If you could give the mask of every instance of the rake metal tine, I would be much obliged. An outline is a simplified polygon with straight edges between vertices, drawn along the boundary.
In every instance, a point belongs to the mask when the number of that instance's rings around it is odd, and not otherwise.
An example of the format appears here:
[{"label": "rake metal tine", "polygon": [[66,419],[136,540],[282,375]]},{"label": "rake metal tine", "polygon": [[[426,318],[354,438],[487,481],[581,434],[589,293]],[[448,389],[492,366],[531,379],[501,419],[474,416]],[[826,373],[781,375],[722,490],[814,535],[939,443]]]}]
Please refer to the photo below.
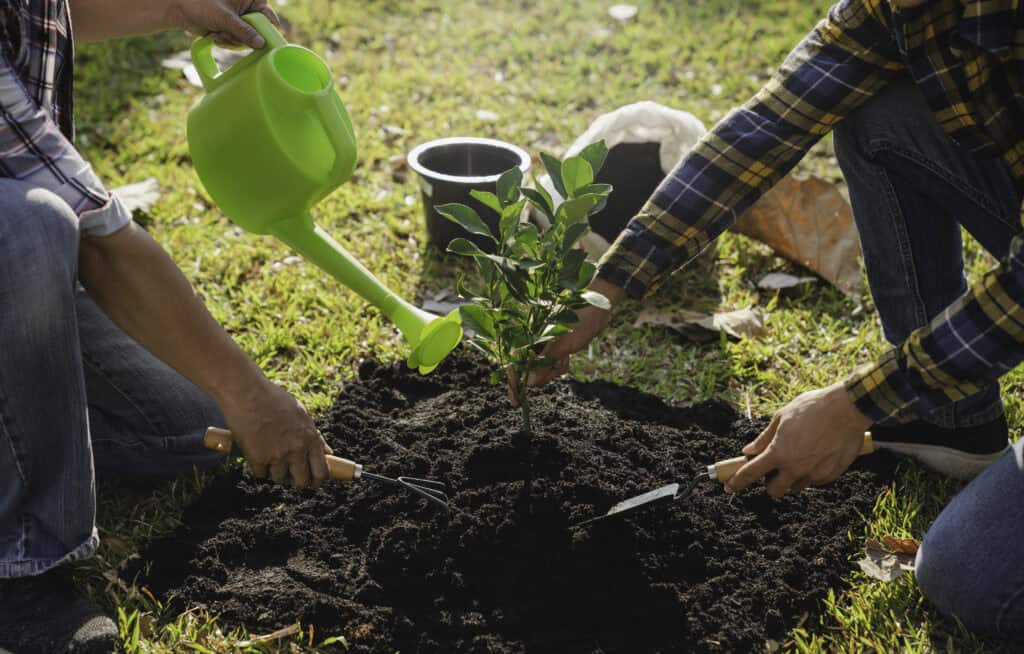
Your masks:
[{"label": "rake metal tine", "polygon": [[398,477],[397,481],[409,490],[426,499],[442,507],[447,511],[449,508],[447,494],[441,489],[447,487],[442,483],[430,480],[423,480],[414,478],[402,477]]}]

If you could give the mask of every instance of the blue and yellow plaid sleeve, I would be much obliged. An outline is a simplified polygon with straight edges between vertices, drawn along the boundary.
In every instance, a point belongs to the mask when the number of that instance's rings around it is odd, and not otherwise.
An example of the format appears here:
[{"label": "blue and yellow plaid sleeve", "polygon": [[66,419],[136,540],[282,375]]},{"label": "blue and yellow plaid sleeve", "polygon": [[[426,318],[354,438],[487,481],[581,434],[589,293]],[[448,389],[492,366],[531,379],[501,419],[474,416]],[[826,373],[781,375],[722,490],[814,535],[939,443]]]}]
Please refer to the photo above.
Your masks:
[{"label": "blue and yellow plaid sleeve", "polygon": [[928,325],[912,333],[904,344],[888,352],[880,361],[857,372],[847,380],[847,389],[860,410],[869,417],[877,421],[909,408],[919,415],[925,415],[935,409],[974,394],[1019,364],[1024,360],[1024,234],[1012,241],[1010,254],[997,269],[989,273]]},{"label": "blue and yellow plaid sleeve", "polygon": [[838,4],[792,52],[767,85],[745,105],[729,114],[682,160],[616,240],[599,265],[599,276],[638,299],[651,292],[663,278],[695,257],[792,168],[821,137],[829,132],[839,121],[871,97],[901,70],[899,57],[885,24],[886,0],[846,0]]}]

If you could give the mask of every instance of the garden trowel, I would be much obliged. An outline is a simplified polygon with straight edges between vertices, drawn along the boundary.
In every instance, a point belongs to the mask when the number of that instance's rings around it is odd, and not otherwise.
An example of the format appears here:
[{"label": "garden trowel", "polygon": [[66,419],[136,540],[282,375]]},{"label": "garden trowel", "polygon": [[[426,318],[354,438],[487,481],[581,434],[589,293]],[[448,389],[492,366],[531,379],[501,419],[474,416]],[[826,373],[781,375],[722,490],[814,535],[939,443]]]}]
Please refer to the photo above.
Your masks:
[{"label": "garden trowel", "polygon": [[[725,483],[749,460],[745,455],[719,461],[707,467],[705,471],[701,472],[680,491],[680,483],[672,483],[627,499],[614,505],[604,514],[570,525],[571,528],[587,526],[591,524],[611,518],[621,517],[625,514],[642,508],[646,508],[688,497],[704,478]],[[870,433],[865,432],[860,455],[872,453],[876,450]]]}]

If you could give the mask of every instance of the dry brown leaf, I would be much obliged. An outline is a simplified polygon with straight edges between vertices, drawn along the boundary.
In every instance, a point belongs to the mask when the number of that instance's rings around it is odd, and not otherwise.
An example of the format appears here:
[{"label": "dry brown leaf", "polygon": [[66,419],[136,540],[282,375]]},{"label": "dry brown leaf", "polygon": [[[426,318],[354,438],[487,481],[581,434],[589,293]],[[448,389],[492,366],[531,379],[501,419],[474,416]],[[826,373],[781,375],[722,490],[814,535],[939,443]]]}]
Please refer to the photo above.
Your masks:
[{"label": "dry brown leaf", "polygon": [[895,553],[916,555],[920,545],[918,541],[912,538],[900,538],[889,536],[884,536],[882,540],[886,548],[890,551]]},{"label": "dry brown leaf", "polygon": [[910,554],[890,552],[878,541],[874,539],[868,539],[865,543],[865,556],[857,562],[861,570],[867,575],[884,582],[893,582],[909,571],[913,571],[914,555]]},{"label": "dry brown leaf", "polygon": [[740,217],[734,230],[768,245],[781,255],[815,272],[848,295],[860,295],[864,289],[859,265],[860,245],[850,205],[834,184],[815,176],[801,178],[790,175],[785,177],[757,203]]},{"label": "dry brown leaf", "polygon": [[111,192],[118,196],[127,209],[133,213],[137,211],[145,214],[149,212],[160,198],[161,194],[159,182],[154,176],[143,181],[115,188]]},{"label": "dry brown leaf", "polygon": [[254,644],[270,642],[291,636],[299,632],[300,628],[300,624],[295,624],[282,628],[268,634],[255,636],[247,640],[239,641],[233,644],[237,648],[245,648],[253,646]]},{"label": "dry brown leaf", "polygon": [[668,327],[693,340],[700,342],[714,340],[716,333],[723,332],[736,340],[746,336],[754,338],[764,335],[767,331],[764,325],[765,313],[761,308],[750,308],[714,314],[707,314],[684,310],[666,311],[648,308],[641,311],[634,324],[635,326],[652,325]]}]

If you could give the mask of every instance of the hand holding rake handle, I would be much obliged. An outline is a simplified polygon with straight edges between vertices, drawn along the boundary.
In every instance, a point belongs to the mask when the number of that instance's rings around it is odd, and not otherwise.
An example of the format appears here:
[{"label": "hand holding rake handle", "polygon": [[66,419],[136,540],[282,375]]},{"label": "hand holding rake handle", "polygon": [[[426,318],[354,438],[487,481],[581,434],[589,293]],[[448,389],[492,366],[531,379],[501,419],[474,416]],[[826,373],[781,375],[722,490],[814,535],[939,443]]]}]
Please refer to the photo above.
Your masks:
[{"label": "hand holding rake handle", "polygon": [[[362,479],[370,479],[394,486],[399,486],[415,494],[448,511],[447,488],[445,484],[437,481],[407,477],[392,478],[365,471],[362,465],[350,460],[332,455],[325,455],[330,478],[340,481],[354,481]],[[228,430],[215,427],[208,427],[204,439],[204,445],[209,449],[227,453],[231,450],[233,442],[232,433]]]}]

